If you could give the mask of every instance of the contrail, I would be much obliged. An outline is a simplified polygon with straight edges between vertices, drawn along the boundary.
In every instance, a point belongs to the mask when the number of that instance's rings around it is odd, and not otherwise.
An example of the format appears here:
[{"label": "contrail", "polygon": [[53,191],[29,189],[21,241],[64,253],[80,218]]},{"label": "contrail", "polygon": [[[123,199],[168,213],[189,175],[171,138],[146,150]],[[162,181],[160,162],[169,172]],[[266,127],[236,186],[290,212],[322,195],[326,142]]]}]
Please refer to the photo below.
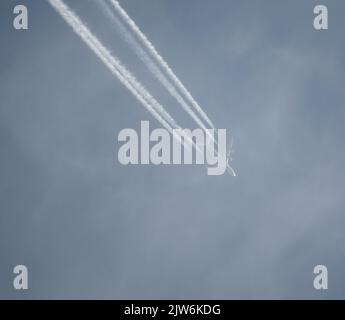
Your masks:
[{"label": "contrail", "polygon": [[[62,0],[48,0],[52,6],[72,28],[89,47],[100,59],[106,66],[137,99],[172,135],[176,139],[180,142],[180,137],[174,129],[182,129],[165,110],[163,106],[158,103],[148,92],[121,63],[118,59],[111,54],[102,44],[98,39],[69,8]],[[202,152],[199,146],[191,139],[187,137],[186,141],[188,142],[187,146],[189,150],[194,147],[198,153]],[[227,167],[233,175],[235,175],[231,167],[227,163]]]},{"label": "contrail", "polygon": [[120,5],[118,1],[114,0],[109,0],[112,6],[118,13],[132,30],[147,49],[155,60],[156,60],[177,87],[183,94],[195,109],[202,117],[211,127],[211,128],[216,129],[212,122],[209,118],[182,83],[174,73],[170,67],[160,55],[152,44],[143,33],[136,24],[129,16],[126,12]]},{"label": "contrail", "polygon": [[[90,48],[101,60],[106,66],[121,82],[139,101],[175,138],[179,139],[179,135],[172,129],[182,129],[165,110],[128,71],[116,57],[112,56],[110,52],[104,47],[98,39],[69,8],[62,0],[48,0],[53,7],[73,29]],[[190,145],[194,145],[199,153],[200,151],[192,140],[187,140]]]},{"label": "contrail", "polygon": [[209,133],[205,125],[199,117],[195,113],[191,107],[187,104],[185,100],[177,90],[171,82],[160,69],[157,65],[157,62],[152,60],[149,54],[143,49],[138,41],[131,33],[124,24],[120,21],[116,15],[106,3],[102,0],[98,0],[98,2],[114,24],[116,28],[120,33],[121,35],[130,46],[137,55],[144,63],[150,71],[168,91],[172,97],[174,97],[177,101],[182,107],[201,128],[209,135]]}]

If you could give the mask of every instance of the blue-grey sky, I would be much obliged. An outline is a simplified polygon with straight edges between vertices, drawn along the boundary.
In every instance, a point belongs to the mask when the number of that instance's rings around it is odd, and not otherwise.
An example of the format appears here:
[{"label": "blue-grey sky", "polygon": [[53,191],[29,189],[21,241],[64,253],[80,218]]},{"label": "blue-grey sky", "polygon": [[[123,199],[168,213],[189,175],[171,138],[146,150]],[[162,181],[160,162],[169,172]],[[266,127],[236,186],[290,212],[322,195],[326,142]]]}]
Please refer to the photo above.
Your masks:
[{"label": "blue-grey sky", "polygon": [[[141,120],[150,120],[152,127],[160,126],[128,91],[105,67],[46,1],[6,0],[0,2],[0,147],[0,298],[345,298],[345,196],[345,147],[345,74],[345,2],[340,0],[313,1],[237,0],[204,1],[200,0],[121,0],[121,4],[141,28],[219,128],[228,128],[234,137],[233,165],[239,176],[207,176],[204,166],[121,166],[117,160],[117,134],[124,128],[139,129]],[[68,4],[147,87],[186,126],[190,125],[188,118],[138,60],[107,21],[93,1],[69,0]],[[14,291],[12,268],[18,264],[27,265],[29,272],[29,291]],[[313,27],[313,7],[321,3],[327,5],[329,12],[329,30],[317,32]],[[327,265],[329,274],[329,290],[317,292],[313,286],[313,267],[318,264]],[[17,4],[26,4],[29,12],[29,30],[13,29],[13,7]]]}]

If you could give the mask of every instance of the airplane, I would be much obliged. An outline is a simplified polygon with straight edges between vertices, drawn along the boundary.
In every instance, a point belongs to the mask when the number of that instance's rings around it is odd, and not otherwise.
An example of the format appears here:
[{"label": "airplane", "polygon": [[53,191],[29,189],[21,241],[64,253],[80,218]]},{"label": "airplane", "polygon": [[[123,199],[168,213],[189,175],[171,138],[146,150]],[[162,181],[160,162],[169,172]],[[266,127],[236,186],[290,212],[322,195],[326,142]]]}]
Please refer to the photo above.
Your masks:
[{"label": "airplane", "polygon": [[227,169],[228,173],[232,175],[232,176],[236,176],[236,174],[232,167],[230,166],[229,162],[233,161],[232,160],[232,154],[236,151],[233,148],[233,144],[234,140],[232,136],[229,145],[229,150],[227,156],[227,162],[226,160],[227,165]]}]

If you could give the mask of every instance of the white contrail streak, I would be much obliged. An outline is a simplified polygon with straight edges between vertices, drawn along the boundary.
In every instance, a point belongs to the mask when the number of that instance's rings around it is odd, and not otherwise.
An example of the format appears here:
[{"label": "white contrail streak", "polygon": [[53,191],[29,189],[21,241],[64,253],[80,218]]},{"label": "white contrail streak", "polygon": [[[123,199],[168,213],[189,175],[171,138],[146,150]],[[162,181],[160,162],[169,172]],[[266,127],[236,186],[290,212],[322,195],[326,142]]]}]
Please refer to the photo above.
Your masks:
[{"label": "white contrail streak", "polygon": [[[69,8],[62,0],[48,0],[53,7],[73,29],[90,48],[101,60],[112,73],[117,76],[121,82],[144,106],[175,138],[179,139],[179,135],[172,129],[181,129],[174,120],[164,109],[146,90],[129,72],[120,62],[116,57],[112,56],[109,52],[82,22]],[[196,145],[191,141],[187,140],[190,145]],[[199,148],[196,149],[200,152]]]},{"label": "white contrail streak", "polygon": [[132,30],[147,49],[155,60],[157,61],[162,68],[181,92],[187,99],[195,109],[202,117],[211,127],[211,128],[216,129],[212,122],[209,118],[182,83],[174,73],[170,67],[160,55],[152,44],[145,35],[139,28],[126,12],[120,5],[118,1],[114,0],[109,0],[113,7],[123,19]]},{"label": "white contrail streak", "polygon": [[195,113],[193,109],[187,104],[185,100],[178,91],[175,87],[157,65],[157,62],[153,60],[147,52],[143,49],[138,41],[131,33],[124,24],[120,21],[116,15],[106,3],[102,0],[98,0],[98,2],[114,24],[116,28],[120,33],[121,35],[130,46],[137,55],[144,63],[148,68],[149,70],[169,92],[171,96],[175,98],[182,107],[201,128],[209,135],[209,133],[205,125],[199,117]]}]

